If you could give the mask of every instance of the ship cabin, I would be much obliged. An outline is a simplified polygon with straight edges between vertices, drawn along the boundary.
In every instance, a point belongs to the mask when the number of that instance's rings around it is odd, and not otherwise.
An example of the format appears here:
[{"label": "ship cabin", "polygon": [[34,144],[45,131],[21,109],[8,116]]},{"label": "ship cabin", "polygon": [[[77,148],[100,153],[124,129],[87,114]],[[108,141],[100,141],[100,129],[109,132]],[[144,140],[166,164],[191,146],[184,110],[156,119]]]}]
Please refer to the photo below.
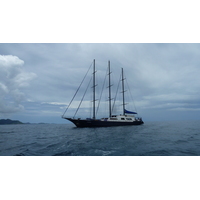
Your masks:
[{"label": "ship cabin", "polygon": [[112,115],[111,117],[107,118],[101,118],[101,121],[111,121],[116,122],[114,121],[123,122],[129,122],[138,121],[139,119],[140,118],[135,118],[135,116],[133,115]]}]

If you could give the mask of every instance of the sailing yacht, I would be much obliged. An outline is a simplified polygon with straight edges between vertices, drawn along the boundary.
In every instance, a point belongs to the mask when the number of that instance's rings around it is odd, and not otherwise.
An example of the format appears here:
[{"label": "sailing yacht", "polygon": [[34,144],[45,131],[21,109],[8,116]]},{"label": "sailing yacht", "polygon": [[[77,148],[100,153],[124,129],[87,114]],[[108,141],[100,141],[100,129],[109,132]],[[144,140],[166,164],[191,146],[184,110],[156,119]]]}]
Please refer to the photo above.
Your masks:
[{"label": "sailing yacht", "polygon": [[[126,110],[125,105],[126,105],[125,100],[125,96],[124,79],[125,81],[123,67],[121,70],[122,94],[122,114],[117,115],[113,115],[112,113],[112,109],[111,100],[112,100],[111,95],[111,78],[110,73],[111,75],[110,66],[110,60],[108,63],[108,67],[109,87],[108,85],[109,91],[109,98],[108,96],[109,104],[109,115],[108,117],[100,118],[96,118],[96,106],[95,101],[96,103],[96,96],[95,98],[96,92],[96,79],[95,59],[93,62],[93,87],[92,85],[93,91],[93,101],[92,99],[93,105],[93,116],[89,118],[82,119],[80,118],[70,117],[66,117],[64,116],[66,112],[70,106],[76,95],[78,90],[76,92],[68,106],[63,115],[62,118],[66,119],[70,121],[76,125],[78,127],[102,127],[121,126],[136,125],[140,125],[144,123],[141,117],[136,117],[134,116],[138,113]],[[81,85],[80,85],[78,89],[79,89]]]}]

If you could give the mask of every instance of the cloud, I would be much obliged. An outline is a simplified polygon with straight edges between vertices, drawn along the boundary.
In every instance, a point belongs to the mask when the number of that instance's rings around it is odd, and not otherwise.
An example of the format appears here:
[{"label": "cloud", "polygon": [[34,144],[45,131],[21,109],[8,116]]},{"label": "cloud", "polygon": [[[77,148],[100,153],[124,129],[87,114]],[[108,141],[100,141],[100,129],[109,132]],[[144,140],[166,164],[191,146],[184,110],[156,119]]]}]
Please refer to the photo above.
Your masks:
[{"label": "cloud", "polygon": [[2,115],[17,112],[23,110],[24,106],[20,103],[25,99],[25,95],[23,91],[23,89],[29,86],[29,82],[34,78],[36,77],[36,74],[28,72],[25,72],[24,67],[23,69],[24,61],[20,59],[16,56],[8,55],[0,55],[0,114]]}]

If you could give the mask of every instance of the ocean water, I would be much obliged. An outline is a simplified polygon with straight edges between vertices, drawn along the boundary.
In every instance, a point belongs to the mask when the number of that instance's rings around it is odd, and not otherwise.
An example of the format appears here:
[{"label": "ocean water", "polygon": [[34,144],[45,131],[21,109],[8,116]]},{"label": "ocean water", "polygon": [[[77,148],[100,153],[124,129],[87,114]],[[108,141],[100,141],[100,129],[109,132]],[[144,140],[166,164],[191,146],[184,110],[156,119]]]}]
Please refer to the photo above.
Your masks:
[{"label": "ocean water", "polygon": [[139,126],[113,127],[101,128],[77,128],[72,124],[34,124],[12,125],[0,125],[0,155],[3,156],[200,156],[200,121],[174,121],[172,122],[147,122],[143,125]]}]

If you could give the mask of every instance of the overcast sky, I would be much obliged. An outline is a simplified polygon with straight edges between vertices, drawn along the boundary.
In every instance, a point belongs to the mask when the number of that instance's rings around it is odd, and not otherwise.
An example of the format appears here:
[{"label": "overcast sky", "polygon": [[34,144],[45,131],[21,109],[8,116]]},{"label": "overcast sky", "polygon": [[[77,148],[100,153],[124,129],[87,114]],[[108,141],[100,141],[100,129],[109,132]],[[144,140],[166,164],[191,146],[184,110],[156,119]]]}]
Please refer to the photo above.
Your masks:
[{"label": "overcast sky", "polygon": [[167,120],[191,120],[200,119],[200,81],[199,77],[200,71],[200,44],[133,44],[111,44],[107,43],[103,44],[98,43],[82,44],[69,44],[65,43],[61,44],[36,44],[32,43],[28,44],[8,44],[4,43],[0,45],[0,118],[7,118],[16,119],[27,122],[67,123],[61,116],[71,99],[89,67],[94,59],[96,59],[97,70],[103,73],[106,69],[108,60],[110,60],[113,73],[118,72],[113,77],[119,78],[118,74],[120,67],[124,68],[126,77],[133,96],[135,105],[140,116],[142,116],[144,121]]}]

